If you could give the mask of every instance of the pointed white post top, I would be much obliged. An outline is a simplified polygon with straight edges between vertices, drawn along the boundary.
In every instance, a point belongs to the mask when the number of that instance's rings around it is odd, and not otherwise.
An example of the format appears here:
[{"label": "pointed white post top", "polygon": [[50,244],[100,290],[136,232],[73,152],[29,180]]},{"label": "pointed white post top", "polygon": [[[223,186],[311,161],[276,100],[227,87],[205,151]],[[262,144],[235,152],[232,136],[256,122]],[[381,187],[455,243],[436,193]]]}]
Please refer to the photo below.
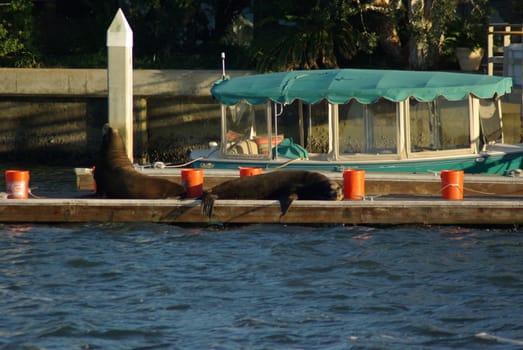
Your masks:
[{"label": "pointed white post top", "polygon": [[112,22],[107,31],[107,47],[133,47],[133,34],[132,30],[127,21],[121,9],[118,10]]}]

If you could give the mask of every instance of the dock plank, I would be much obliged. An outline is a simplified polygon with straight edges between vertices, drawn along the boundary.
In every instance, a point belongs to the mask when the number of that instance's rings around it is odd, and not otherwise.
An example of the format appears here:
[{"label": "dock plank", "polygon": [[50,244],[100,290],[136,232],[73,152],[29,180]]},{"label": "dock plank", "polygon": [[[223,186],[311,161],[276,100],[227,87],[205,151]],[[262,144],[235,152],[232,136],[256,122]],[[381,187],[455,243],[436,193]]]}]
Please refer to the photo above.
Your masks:
[{"label": "dock plank", "polygon": [[0,222],[5,223],[23,222],[28,223],[114,222],[198,223],[203,224],[216,222],[227,223],[334,224],[470,224],[495,225],[523,224],[523,201],[514,198],[476,199],[467,199],[460,201],[443,200],[436,197],[404,198],[381,198],[359,201],[295,201],[285,216],[281,217],[278,201],[266,200],[217,200],[212,219],[200,215],[200,200],[119,200],[97,199],[54,199],[0,200]]}]

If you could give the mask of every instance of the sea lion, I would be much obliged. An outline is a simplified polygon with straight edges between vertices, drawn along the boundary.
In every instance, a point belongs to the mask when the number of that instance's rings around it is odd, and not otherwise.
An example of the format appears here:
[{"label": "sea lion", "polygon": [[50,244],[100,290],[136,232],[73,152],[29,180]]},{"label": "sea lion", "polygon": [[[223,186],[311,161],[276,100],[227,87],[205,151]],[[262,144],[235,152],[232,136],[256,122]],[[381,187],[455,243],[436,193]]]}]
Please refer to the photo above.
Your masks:
[{"label": "sea lion", "polygon": [[149,199],[180,198],[185,196],[185,190],[182,185],[164,178],[146,175],[136,170],[127,155],[124,143],[117,129],[113,129],[109,124],[104,124],[103,131],[102,143],[100,151],[93,173],[96,184],[96,194],[108,198],[133,199]]},{"label": "sea lion", "polygon": [[331,180],[326,176],[318,172],[301,170],[283,170],[279,171],[274,171],[253,176],[242,177],[224,182],[203,193],[201,197],[201,213],[211,218],[215,199],[265,199],[280,200],[281,216],[285,215],[289,207],[295,199],[310,200],[343,200],[343,188],[335,181]]}]

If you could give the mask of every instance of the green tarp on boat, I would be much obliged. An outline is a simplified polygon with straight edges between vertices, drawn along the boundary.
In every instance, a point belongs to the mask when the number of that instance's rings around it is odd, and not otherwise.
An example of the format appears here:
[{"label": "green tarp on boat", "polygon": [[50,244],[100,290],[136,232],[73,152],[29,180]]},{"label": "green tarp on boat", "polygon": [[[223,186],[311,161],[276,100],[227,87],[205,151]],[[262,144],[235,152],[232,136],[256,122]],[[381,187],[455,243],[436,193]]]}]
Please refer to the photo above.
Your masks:
[{"label": "green tarp on boat", "polygon": [[434,100],[438,96],[442,96],[449,100],[462,100],[470,93],[480,98],[491,98],[496,95],[500,96],[510,92],[513,80],[509,77],[491,76],[482,74],[456,73],[436,71],[410,71],[388,70],[348,69],[331,69],[326,70],[294,71],[254,75],[216,81],[211,90],[211,95],[223,105],[233,105],[244,99],[247,103],[254,105],[262,104],[269,100],[282,104],[289,104],[298,99],[310,104],[315,103],[325,99],[334,104],[341,104],[353,99],[365,104],[372,103],[381,98],[396,102],[412,97],[420,101],[426,102]]}]

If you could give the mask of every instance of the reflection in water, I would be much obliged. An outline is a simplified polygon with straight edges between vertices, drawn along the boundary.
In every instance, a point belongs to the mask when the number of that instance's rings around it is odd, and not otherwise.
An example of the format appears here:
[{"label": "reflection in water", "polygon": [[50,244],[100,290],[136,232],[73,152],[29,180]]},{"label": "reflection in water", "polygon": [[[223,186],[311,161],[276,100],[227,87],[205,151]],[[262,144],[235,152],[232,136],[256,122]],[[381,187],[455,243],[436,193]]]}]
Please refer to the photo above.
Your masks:
[{"label": "reflection in water", "polygon": [[6,236],[11,237],[20,237],[24,236],[26,232],[30,231],[33,227],[33,225],[27,224],[21,224],[19,225],[6,225],[3,232],[4,232]]}]

